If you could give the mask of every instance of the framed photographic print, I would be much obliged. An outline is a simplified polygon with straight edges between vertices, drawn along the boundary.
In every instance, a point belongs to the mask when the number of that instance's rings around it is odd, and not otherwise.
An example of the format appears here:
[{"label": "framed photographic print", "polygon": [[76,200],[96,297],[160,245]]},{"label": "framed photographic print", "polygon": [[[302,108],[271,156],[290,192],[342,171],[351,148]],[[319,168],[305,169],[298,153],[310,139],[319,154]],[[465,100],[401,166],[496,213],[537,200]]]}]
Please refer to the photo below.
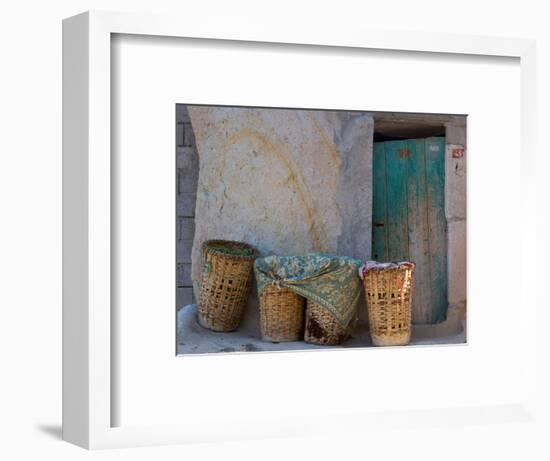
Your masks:
[{"label": "framed photographic print", "polygon": [[87,448],[101,448],[361,430],[382,424],[391,429],[415,427],[435,420],[448,424],[532,419],[536,339],[530,332],[536,309],[534,292],[525,289],[533,278],[535,245],[529,230],[535,214],[529,176],[533,169],[534,44],[530,40],[372,31],[311,31],[225,27],[222,31],[205,24],[182,25],[175,19],[129,14],[91,12],[63,21],[63,198],[64,214],[63,439]]}]

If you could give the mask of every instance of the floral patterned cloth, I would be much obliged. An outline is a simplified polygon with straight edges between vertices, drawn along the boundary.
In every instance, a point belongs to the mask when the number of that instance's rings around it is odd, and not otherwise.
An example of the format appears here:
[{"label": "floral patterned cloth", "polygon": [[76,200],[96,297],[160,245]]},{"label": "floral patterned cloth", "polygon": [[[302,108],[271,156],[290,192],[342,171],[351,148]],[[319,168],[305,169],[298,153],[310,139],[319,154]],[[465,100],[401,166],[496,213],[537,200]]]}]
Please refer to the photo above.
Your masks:
[{"label": "floral patterned cloth", "polygon": [[315,302],[329,311],[338,321],[343,326],[347,326],[355,314],[361,290],[361,281],[358,275],[358,268],[363,264],[361,260],[321,253],[313,253],[302,256],[270,256],[256,259],[254,267],[259,294],[269,285],[285,287],[298,294]]}]

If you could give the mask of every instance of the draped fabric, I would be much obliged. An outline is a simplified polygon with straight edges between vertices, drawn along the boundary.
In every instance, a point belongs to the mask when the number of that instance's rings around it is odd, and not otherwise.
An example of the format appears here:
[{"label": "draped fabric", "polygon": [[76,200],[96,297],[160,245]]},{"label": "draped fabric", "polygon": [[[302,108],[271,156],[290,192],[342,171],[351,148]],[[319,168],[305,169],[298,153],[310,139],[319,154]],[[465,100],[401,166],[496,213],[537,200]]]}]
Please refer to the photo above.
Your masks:
[{"label": "draped fabric", "polygon": [[254,267],[259,294],[269,285],[285,287],[298,294],[317,303],[331,313],[343,326],[347,326],[355,314],[361,290],[361,281],[358,275],[358,269],[364,262],[352,258],[320,253],[313,253],[302,256],[270,256],[256,259]]}]

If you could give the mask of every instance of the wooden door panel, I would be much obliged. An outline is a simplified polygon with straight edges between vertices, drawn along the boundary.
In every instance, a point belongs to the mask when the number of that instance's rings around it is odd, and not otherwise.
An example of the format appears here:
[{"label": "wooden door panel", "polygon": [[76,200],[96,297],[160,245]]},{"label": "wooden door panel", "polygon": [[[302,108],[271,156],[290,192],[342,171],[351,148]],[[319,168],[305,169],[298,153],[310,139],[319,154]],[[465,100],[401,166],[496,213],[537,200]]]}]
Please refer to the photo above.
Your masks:
[{"label": "wooden door panel", "polygon": [[386,171],[387,183],[386,187],[387,195],[387,253],[389,261],[400,261],[407,260],[409,255],[408,246],[407,198],[407,186],[408,166],[407,145],[407,141],[391,141],[386,143],[385,149],[386,159]]},{"label": "wooden door panel", "polygon": [[427,138],[425,149],[428,205],[428,224],[430,252],[432,323],[440,322],[446,318],[447,304],[447,256],[446,221],[444,210],[445,199],[444,195],[445,187],[445,167],[444,163],[445,143],[444,138]]},{"label": "wooden door panel", "polygon": [[407,193],[408,203],[409,259],[417,264],[415,272],[415,285],[413,299],[413,323],[431,323],[432,319],[430,272],[430,249],[429,244],[426,175],[425,150],[425,143],[423,139],[407,141],[410,151],[408,166],[409,170]]},{"label": "wooden door panel", "polygon": [[447,261],[446,222],[444,212],[445,169],[444,164],[445,138],[428,138],[375,143],[373,159],[373,219],[372,250],[373,258],[380,261],[393,261],[410,260],[416,263],[415,288],[413,299],[413,323],[438,323],[446,318],[447,304]]}]

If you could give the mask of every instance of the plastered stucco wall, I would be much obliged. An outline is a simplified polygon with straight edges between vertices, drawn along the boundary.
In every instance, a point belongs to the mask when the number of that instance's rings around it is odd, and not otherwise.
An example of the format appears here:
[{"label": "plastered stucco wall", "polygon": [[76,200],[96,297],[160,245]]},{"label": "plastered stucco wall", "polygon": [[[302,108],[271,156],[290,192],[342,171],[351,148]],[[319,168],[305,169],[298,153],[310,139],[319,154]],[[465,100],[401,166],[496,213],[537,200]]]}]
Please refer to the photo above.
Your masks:
[{"label": "plastered stucco wall", "polygon": [[[195,137],[200,164],[195,215],[195,231],[192,255],[192,276],[195,293],[199,291],[201,266],[200,249],[204,240],[216,238],[245,241],[257,247],[262,255],[277,254],[288,255],[319,251],[351,256],[364,260],[370,258],[371,249],[372,167],[373,118],[365,113],[355,112],[213,107],[188,106],[189,113]],[[251,304],[258,303],[253,293]]]},{"label": "plastered stucco wall", "polygon": [[446,175],[445,188],[445,214],[447,221],[448,259],[448,300],[451,307],[465,306],[467,297],[467,275],[466,271],[467,265],[467,150],[466,117],[461,117],[446,124],[446,152],[445,171]]}]

